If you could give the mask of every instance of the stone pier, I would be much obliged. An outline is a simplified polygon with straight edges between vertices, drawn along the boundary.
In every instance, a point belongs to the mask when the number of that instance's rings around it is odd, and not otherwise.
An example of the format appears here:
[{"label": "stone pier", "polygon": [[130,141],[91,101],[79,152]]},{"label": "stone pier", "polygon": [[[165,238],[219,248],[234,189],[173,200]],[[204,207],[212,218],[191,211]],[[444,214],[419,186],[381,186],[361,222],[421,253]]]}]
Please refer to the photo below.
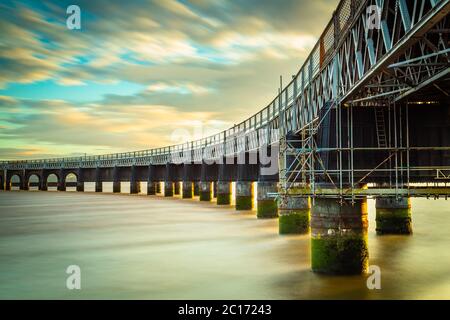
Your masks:
[{"label": "stone pier", "polygon": [[302,197],[297,197],[290,195],[283,195],[279,201],[279,234],[305,234],[309,233],[310,229],[310,199]]},{"label": "stone pier", "polygon": [[164,196],[167,197],[173,197],[174,193],[174,183],[171,181],[165,181],[164,184]]},{"label": "stone pier", "polygon": [[76,191],[79,192],[84,192],[84,180],[82,167],[77,170],[77,180]]},{"label": "stone pier", "polygon": [[180,195],[180,183],[181,182],[178,181],[174,182],[174,195]]},{"label": "stone pier", "polygon": [[130,184],[130,194],[138,194],[140,191],[140,181],[137,179],[136,168],[134,165],[131,167]]},{"label": "stone pier", "polygon": [[316,198],[312,207],[311,224],[311,256],[312,270],[319,273],[336,274],[360,274],[367,271],[368,263],[368,250],[367,229],[368,225],[367,210],[367,199],[357,199],[353,205],[350,201],[344,201],[342,204],[339,199],[325,198]]},{"label": "stone pier", "polygon": [[391,198],[380,198],[376,199],[376,231],[378,235],[389,234],[405,234],[407,235],[412,234],[411,203],[410,198],[402,198],[398,199],[393,197]]},{"label": "stone pier", "polygon": [[200,184],[200,201],[211,201],[212,197],[212,184],[213,183],[209,182],[202,181]]},{"label": "stone pier", "polygon": [[261,219],[270,218],[274,218],[278,217],[278,207],[277,202],[275,196],[269,196],[270,193],[278,193],[278,186],[277,182],[263,181],[258,182],[257,195],[257,217]]},{"label": "stone pier", "polygon": [[103,191],[102,181],[101,176],[101,169],[98,167],[97,166],[95,173],[95,192],[100,193]]},{"label": "stone pier", "polygon": [[120,184],[119,169],[116,165],[113,169],[113,193],[120,193]]},{"label": "stone pier", "polygon": [[189,181],[187,182],[184,181],[182,184],[182,198],[185,199],[192,199],[193,197],[193,185],[194,183]]},{"label": "stone pier", "polygon": [[230,205],[231,203],[232,189],[231,182],[222,181],[218,181],[220,182],[217,182],[217,205]]},{"label": "stone pier", "polygon": [[252,182],[248,181],[239,181],[237,182],[236,183],[236,210],[251,210],[253,207],[253,193],[254,191]]},{"label": "stone pier", "polygon": [[194,184],[194,196],[199,196],[200,194],[200,183],[199,181],[195,181]]}]

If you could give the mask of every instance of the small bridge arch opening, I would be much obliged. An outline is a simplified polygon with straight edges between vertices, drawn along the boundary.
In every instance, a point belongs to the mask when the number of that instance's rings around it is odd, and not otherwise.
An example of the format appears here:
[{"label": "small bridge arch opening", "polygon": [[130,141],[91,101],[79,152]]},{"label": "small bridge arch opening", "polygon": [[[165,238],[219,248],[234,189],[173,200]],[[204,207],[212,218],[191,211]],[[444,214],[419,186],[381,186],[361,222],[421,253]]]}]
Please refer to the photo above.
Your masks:
[{"label": "small bridge arch opening", "polygon": [[48,175],[46,182],[48,190],[49,191],[57,191],[58,181],[59,183],[59,177],[55,174],[53,173]]},{"label": "small bridge arch opening", "polygon": [[21,182],[22,184],[22,177],[20,175],[16,174],[15,174],[11,176],[10,183],[10,190],[20,190]]},{"label": "small bridge arch opening", "polygon": [[71,172],[66,175],[65,180],[66,191],[76,191],[77,184],[78,180],[78,178],[76,174],[72,172]]},{"label": "small bridge arch opening", "polygon": [[39,190],[40,178],[37,174],[32,174],[28,179],[28,190],[32,191]]}]

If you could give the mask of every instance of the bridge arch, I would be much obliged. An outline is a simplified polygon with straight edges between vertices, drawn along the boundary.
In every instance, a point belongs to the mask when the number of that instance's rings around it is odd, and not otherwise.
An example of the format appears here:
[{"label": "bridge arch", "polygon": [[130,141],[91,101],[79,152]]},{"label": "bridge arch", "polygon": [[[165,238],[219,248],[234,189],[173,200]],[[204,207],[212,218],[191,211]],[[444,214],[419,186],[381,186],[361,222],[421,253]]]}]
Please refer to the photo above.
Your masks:
[{"label": "bridge arch", "polygon": [[40,188],[41,178],[38,174],[34,173],[33,173],[29,175],[26,180],[25,183],[28,188],[28,190],[39,190]]},{"label": "bridge arch", "polygon": [[20,190],[21,188],[23,179],[21,175],[19,174],[14,173],[10,178],[9,181],[9,189],[12,190]]},{"label": "bridge arch", "polygon": [[58,186],[59,180],[60,179],[58,174],[56,173],[51,173],[47,175],[45,179],[45,183],[47,187],[47,190],[52,191],[56,191]]},{"label": "bridge arch", "polygon": [[77,173],[72,171],[66,173],[63,181],[62,182],[66,191],[76,191],[77,184],[79,179]]}]

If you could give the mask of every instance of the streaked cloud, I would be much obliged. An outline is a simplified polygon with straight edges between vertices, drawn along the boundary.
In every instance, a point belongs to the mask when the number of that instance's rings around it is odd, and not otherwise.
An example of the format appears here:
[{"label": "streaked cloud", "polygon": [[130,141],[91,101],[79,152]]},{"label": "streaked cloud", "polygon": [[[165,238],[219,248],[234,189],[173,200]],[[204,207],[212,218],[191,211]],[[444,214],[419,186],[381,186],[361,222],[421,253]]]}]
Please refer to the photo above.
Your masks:
[{"label": "streaked cloud", "polygon": [[160,1],[131,0],[126,3],[104,0],[78,2],[82,12],[82,31],[70,31],[65,26],[66,8],[72,1],[17,1],[5,0],[0,5],[0,29],[2,33],[0,44],[0,156],[5,158],[87,153],[100,153],[149,148],[172,143],[173,133],[176,129],[194,133],[195,137],[223,129],[246,118],[268,104],[277,93],[280,74],[287,80],[298,70],[324,28],[337,4],[338,0],[292,0],[276,1],[268,0],[226,1],[222,0]]}]

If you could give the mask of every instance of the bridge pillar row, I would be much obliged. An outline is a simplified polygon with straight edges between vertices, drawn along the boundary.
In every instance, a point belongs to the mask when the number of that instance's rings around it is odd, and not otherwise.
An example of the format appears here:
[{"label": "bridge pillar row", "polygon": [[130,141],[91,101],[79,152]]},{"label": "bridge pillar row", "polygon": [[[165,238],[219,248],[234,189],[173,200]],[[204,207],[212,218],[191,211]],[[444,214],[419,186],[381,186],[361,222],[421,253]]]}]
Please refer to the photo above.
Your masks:
[{"label": "bridge pillar row", "polygon": [[200,201],[211,201],[212,197],[212,183],[207,181],[203,181],[201,182],[200,183]]},{"label": "bridge pillar row", "polygon": [[315,272],[331,274],[357,274],[366,273],[368,265],[368,248],[367,229],[368,225],[367,210],[367,199],[355,199],[353,204],[349,201],[344,201],[342,204],[340,199],[326,198],[316,198],[312,207],[311,224],[311,258],[312,270]]},{"label": "bridge pillar row", "polygon": [[193,197],[193,187],[194,183],[191,181],[183,181],[182,184],[182,198],[185,199],[192,199]]},{"label": "bridge pillar row", "polygon": [[95,192],[100,193],[104,190],[103,189],[101,177],[101,168],[99,167],[97,167],[95,173]]},{"label": "bridge pillar row", "polygon": [[391,234],[403,234],[407,235],[412,234],[411,202],[410,198],[402,198],[398,199],[394,197],[388,198],[376,198],[376,231],[378,235]]}]

